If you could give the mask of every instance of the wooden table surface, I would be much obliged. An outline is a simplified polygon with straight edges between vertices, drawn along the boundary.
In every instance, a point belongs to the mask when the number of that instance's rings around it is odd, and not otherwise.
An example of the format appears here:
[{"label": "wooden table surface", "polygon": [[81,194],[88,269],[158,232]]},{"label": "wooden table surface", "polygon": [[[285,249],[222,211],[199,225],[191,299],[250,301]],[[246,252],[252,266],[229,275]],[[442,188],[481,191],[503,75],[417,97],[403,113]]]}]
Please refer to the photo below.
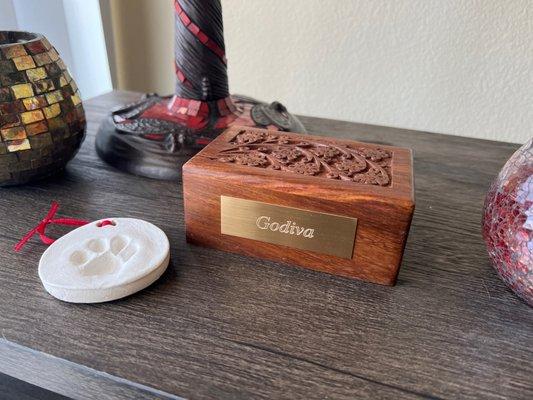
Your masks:
[{"label": "wooden table surface", "polygon": [[[112,169],[95,155],[94,136],[100,121],[113,106],[136,99],[137,93],[116,92],[87,101],[88,136],[64,175],[26,186],[0,189],[1,230],[0,235],[0,372],[63,395],[83,399],[156,398],[230,399],[245,398],[333,399],[374,398],[436,398],[533,399],[533,310],[514,296],[492,270],[480,233],[481,208],[488,185],[517,145],[314,118],[301,118],[309,132],[412,148],[415,156],[416,210],[397,286],[392,288],[340,278],[316,272],[188,245],[185,241],[181,184],[134,177]],[[45,215],[53,199],[61,203],[59,215],[90,219],[122,216],[146,219],[162,228],[170,238],[172,261],[163,278],[144,291],[121,300],[99,305],[78,305],[59,302],[44,291],[36,271],[44,247],[36,237],[19,254],[12,251],[13,244]],[[50,235],[66,233],[66,229],[51,227]]]}]

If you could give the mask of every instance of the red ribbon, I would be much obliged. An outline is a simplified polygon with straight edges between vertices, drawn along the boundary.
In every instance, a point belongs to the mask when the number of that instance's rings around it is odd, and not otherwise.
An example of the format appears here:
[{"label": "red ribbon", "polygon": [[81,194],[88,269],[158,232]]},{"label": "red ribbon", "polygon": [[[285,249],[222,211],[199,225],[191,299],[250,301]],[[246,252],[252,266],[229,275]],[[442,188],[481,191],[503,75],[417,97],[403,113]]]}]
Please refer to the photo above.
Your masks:
[{"label": "red ribbon", "polygon": [[24,245],[32,238],[35,233],[38,233],[43,243],[48,245],[52,244],[56,240],[46,236],[45,233],[46,227],[50,224],[64,225],[75,226],[80,226],[88,224],[91,221],[68,218],[61,218],[53,219],[60,205],[57,202],[53,201],[50,209],[47,215],[36,227],[31,230],[14,246],[14,250],[17,252],[21,250]]}]

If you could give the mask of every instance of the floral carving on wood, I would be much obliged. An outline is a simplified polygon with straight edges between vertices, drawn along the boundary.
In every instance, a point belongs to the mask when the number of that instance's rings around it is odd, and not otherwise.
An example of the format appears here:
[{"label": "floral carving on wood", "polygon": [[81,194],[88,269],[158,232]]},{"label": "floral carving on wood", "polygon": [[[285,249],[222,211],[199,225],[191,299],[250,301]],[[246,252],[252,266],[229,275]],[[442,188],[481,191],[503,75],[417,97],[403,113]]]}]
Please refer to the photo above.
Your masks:
[{"label": "floral carving on wood", "polygon": [[241,130],[214,159],[223,162],[288,172],[310,176],[316,176],[371,185],[376,185],[386,187],[391,185],[391,171],[392,153],[388,150],[367,146],[349,146],[323,140],[312,140],[271,132],[248,130]]}]

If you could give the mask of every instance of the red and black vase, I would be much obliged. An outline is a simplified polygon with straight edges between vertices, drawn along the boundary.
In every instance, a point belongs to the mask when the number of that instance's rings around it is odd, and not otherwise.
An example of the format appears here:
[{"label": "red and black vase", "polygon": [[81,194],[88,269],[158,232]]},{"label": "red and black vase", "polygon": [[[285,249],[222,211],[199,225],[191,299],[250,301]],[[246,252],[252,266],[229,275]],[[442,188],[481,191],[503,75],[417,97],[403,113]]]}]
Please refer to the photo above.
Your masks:
[{"label": "red and black vase", "polygon": [[147,94],[139,101],[115,110],[100,127],[96,140],[96,149],[101,158],[118,168],[134,174],[161,179],[180,179],[181,167],[189,158],[206,145],[228,127],[233,125],[254,126],[275,130],[305,132],[304,125],[279,102],[268,104],[247,97],[229,94],[221,7],[220,0],[175,0],[175,60],[176,86],[174,95],[163,97],[156,94]]}]

